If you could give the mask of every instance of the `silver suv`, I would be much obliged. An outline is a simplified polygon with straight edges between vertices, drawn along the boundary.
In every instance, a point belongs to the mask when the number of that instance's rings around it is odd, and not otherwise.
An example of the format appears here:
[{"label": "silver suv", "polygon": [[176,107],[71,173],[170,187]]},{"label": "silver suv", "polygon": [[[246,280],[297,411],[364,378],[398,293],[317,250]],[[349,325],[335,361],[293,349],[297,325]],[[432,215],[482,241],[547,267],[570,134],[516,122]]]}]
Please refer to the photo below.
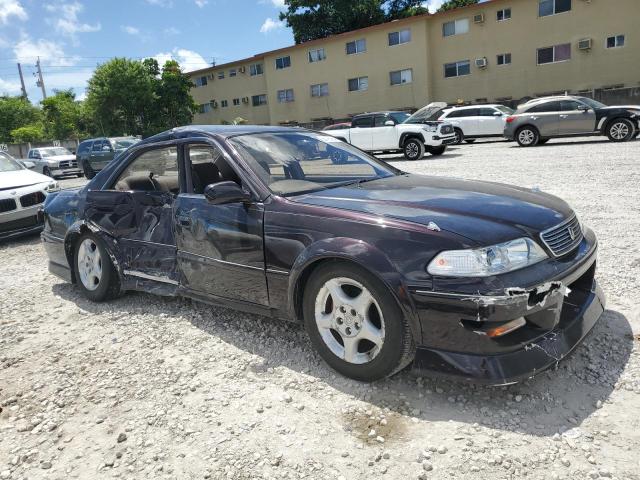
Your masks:
[{"label": "silver suv", "polygon": [[590,98],[574,96],[555,96],[535,99],[519,106],[515,113],[507,118],[504,131],[504,135],[507,139],[516,141],[520,146],[527,147],[543,144],[552,138],[593,135],[606,135],[611,141],[620,142],[632,140],[640,131],[640,106],[607,106]]}]

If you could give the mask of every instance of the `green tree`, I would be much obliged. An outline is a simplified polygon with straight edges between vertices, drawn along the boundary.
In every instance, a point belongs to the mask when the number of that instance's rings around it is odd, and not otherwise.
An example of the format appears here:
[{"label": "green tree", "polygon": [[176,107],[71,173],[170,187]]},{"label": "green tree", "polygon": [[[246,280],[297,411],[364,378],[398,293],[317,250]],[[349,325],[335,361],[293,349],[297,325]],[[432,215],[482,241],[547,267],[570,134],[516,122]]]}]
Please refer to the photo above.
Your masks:
[{"label": "green tree", "polygon": [[6,143],[12,140],[11,132],[18,128],[36,123],[41,120],[41,111],[21,96],[9,97],[11,96],[2,96],[0,99],[0,142]]},{"label": "green tree", "polygon": [[198,108],[190,93],[192,83],[189,77],[182,72],[177,61],[170,60],[165,63],[156,92],[160,109],[162,122],[159,126],[159,131],[191,123],[194,115]]},{"label": "green tree", "polygon": [[477,4],[479,0],[449,0],[445,1],[437,11],[440,12],[451,10],[464,7],[470,5]]},{"label": "green tree", "polygon": [[75,100],[75,95],[71,89],[68,90],[56,91],[54,95],[47,98],[42,101],[42,105],[43,119],[45,134],[48,138],[61,140],[74,138],[78,138],[80,133],[79,123],[81,112],[81,104]]},{"label": "green tree", "polygon": [[293,30],[295,42],[300,43],[382,23],[386,21],[427,12],[422,5],[423,1],[417,0],[285,0],[286,11],[280,13],[280,20],[285,21]]},{"label": "green tree", "polygon": [[20,143],[37,142],[45,140],[45,134],[42,125],[38,124],[33,124],[35,125],[31,125],[20,127],[11,131],[11,136],[12,140],[16,143]]}]

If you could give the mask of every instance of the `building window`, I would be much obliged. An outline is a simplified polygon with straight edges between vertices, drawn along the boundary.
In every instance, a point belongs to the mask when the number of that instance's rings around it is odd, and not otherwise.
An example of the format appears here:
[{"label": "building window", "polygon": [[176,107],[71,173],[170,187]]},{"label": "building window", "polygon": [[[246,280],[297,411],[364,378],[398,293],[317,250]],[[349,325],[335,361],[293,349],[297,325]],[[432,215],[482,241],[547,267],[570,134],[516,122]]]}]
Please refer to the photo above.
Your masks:
[{"label": "building window", "polygon": [[222,100],[221,103],[221,107],[224,108],[228,107],[228,101],[226,100]]},{"label": "building window", "polygon": [[321,83],[323,84],[319,84],[311,85],[311,96],[314,97],[324,97],[329,95],[329,88],[328,83]]},{"label": "building window", "polygon": [[324,48],[320,48],[318,49],[314,49],[309,51],[308,53],[309,63],[313,63],[325,60],[326,56]]},{"label": "building window", "polygon": [[235,69],[230,69],[229,72],[229,77],[236,77],[237,74],[237,70]]},{"label": "building window", "polygon": [[571,0],[539,0],[539,17],[554,15],[561,13],[567,12],[571,10]]},{"label": "building window", "polygon": [[571,56],[571,43],[541,48],[537,50],[537,61],[538,65],[560,62],[570,60]]},{"label": "building window", "polygon": [[200,76],[202,77],[197,77],[194,82],[196,87],[202,87],[207,85],[207,77],[205,76]]},{"label": "building window", "polygon": [[240,104],[240,99],[238,98],[234,98],[233,101],[233,105],[235,106],[239,106]]},{"label": "building window", "polygon": [[255,76],[264,74],[263,73],[263,65],[261,64],[254,64],[250,65],[250,76]]},{"label": "building window", "polygon": [[404,69],[406,70],[394,71],[390,72],[390,85],[399,85],[403,84],[412,83],[412,69]]},{"label": "building window", "polygon": [[219,73],[218,71],[218,79],[223,79],[225,78],[225,74],[224,71],[220,71]]},{"label": "building window", "polygon": [[[623,47],[625,44],[625,35],[618,35],[616,36],[612,36],[607,38],[606,45],[607,48],[616,48]],[[206,84],[206,78],[205,80],[205,86]]]},{"label": "building window", "polygon": [[368,77],[361,77],[348,80],[348,92],[359,91],[364,91],[368,90]]},{"label": "building window", "polygon": [[388,42],[389,46],[393,46],[408,43],[411,41],[411,29],[406,29],[398,32],[392,32],[388,34]]},{"label": "building window", "polygon": [[282,90],[278,90],[277,95],[277,99],[279,103],[286,103],[293,102],[294,100],[294,93],[293,89],[286,89]]},{"label": "building window", "polygon": [[469,19],[459,19],[459,20],[443,23],[443,35],[444,37],[462,34],[469,32]]},{"label": "building window", "polygon": [[511,19],[511,8],[506,8],[497,11],[497,21],[503,21]]},{"label": "building window", "polygon": [[469,60],[465,60],[447,64],[444,65],[445,78],[455,77],[468,75],[471,73]]},{"label": "building window", "polygon": [[290,56],[284,56],[286,57],[281,57],[276,59],[275,63],[276,67],[276,69],[282,69],[289,68],[291,65],[291,60]]},{"label": "building window", "polygon": [[363,39],[358,40],[346,43],[346,54],[349,55],[362,53],[366,52],[366,41],[367,40]]},{"label": "building window", "polygon": [[200,114],[202,114],[210,112],[212,109],[211,103],[207,103],[203,104],[200,104],[198,110]]},{"label": "building window", "polygon": [[511,63],[511,53],[505,53],[503,54],[498,54],[497,57],[497,65],[510,65]]},{"label": "building window", "polygon": [[258,95],[252,96],[252,104],[254,107],[264,105],[268,104],[267,103],[267,98],[266,94],[261,94],[263,95]]}]

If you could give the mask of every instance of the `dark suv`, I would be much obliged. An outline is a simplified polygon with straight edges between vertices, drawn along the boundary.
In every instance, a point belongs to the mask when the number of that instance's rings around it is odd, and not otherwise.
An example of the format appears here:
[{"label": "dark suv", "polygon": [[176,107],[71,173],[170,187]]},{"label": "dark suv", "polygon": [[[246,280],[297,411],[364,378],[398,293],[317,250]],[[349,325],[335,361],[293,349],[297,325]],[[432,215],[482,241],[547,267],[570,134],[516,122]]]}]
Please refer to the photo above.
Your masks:
[{"label": "dark suv", "polygon": [[89,139],[81,142],[77,150],[76,157],[78,164],[83,171],[87,179],[91,179],[109,163],[114,157],[141,140],[135,137],[113,137],[109,138],[103,137],[104,138]]}]

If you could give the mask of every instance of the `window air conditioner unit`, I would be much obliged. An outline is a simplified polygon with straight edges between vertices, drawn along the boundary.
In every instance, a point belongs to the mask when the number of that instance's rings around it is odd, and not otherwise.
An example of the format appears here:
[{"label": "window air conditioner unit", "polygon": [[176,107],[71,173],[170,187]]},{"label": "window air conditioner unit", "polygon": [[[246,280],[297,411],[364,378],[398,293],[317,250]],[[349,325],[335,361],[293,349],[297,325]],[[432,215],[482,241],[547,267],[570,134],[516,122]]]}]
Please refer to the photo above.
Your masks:
[{"label": "window air conditioner unit", "polygon": [[480,24],[484,23],[485,19],[484,13],[480,13],[482,14],[476,14],[473,19],[475,24]]},{"label": "window air conditioner unit", "polygon": [[218,102],[215,100],[211,100],[211,104],[212,108],[216,109],[218,106]]},{"label": "window air conditioner unit", "polygon": [[249,97],[243,97],[242,99],[242,103],[247,104],[249,103]]},{"label": "window air conditioner unit", "polygon": [[483,58],[478,58],[475,60],[475,64],[477,68],[486,68],[488,64],[487,58],[485,57],[481,57]]},{"label": "window air conditioner unit", "polygon": [[239,67],[238,71],[243,74],[246,72],[246,67],[244,66],[240,66],[242,67]]},{"label": "window air conditioner unit", "polygon": [[593,40],[590,38],[586,38],[588,39],[583,39],[578,42],[578,46],[579,50],[588,50],[592,49]]}]

